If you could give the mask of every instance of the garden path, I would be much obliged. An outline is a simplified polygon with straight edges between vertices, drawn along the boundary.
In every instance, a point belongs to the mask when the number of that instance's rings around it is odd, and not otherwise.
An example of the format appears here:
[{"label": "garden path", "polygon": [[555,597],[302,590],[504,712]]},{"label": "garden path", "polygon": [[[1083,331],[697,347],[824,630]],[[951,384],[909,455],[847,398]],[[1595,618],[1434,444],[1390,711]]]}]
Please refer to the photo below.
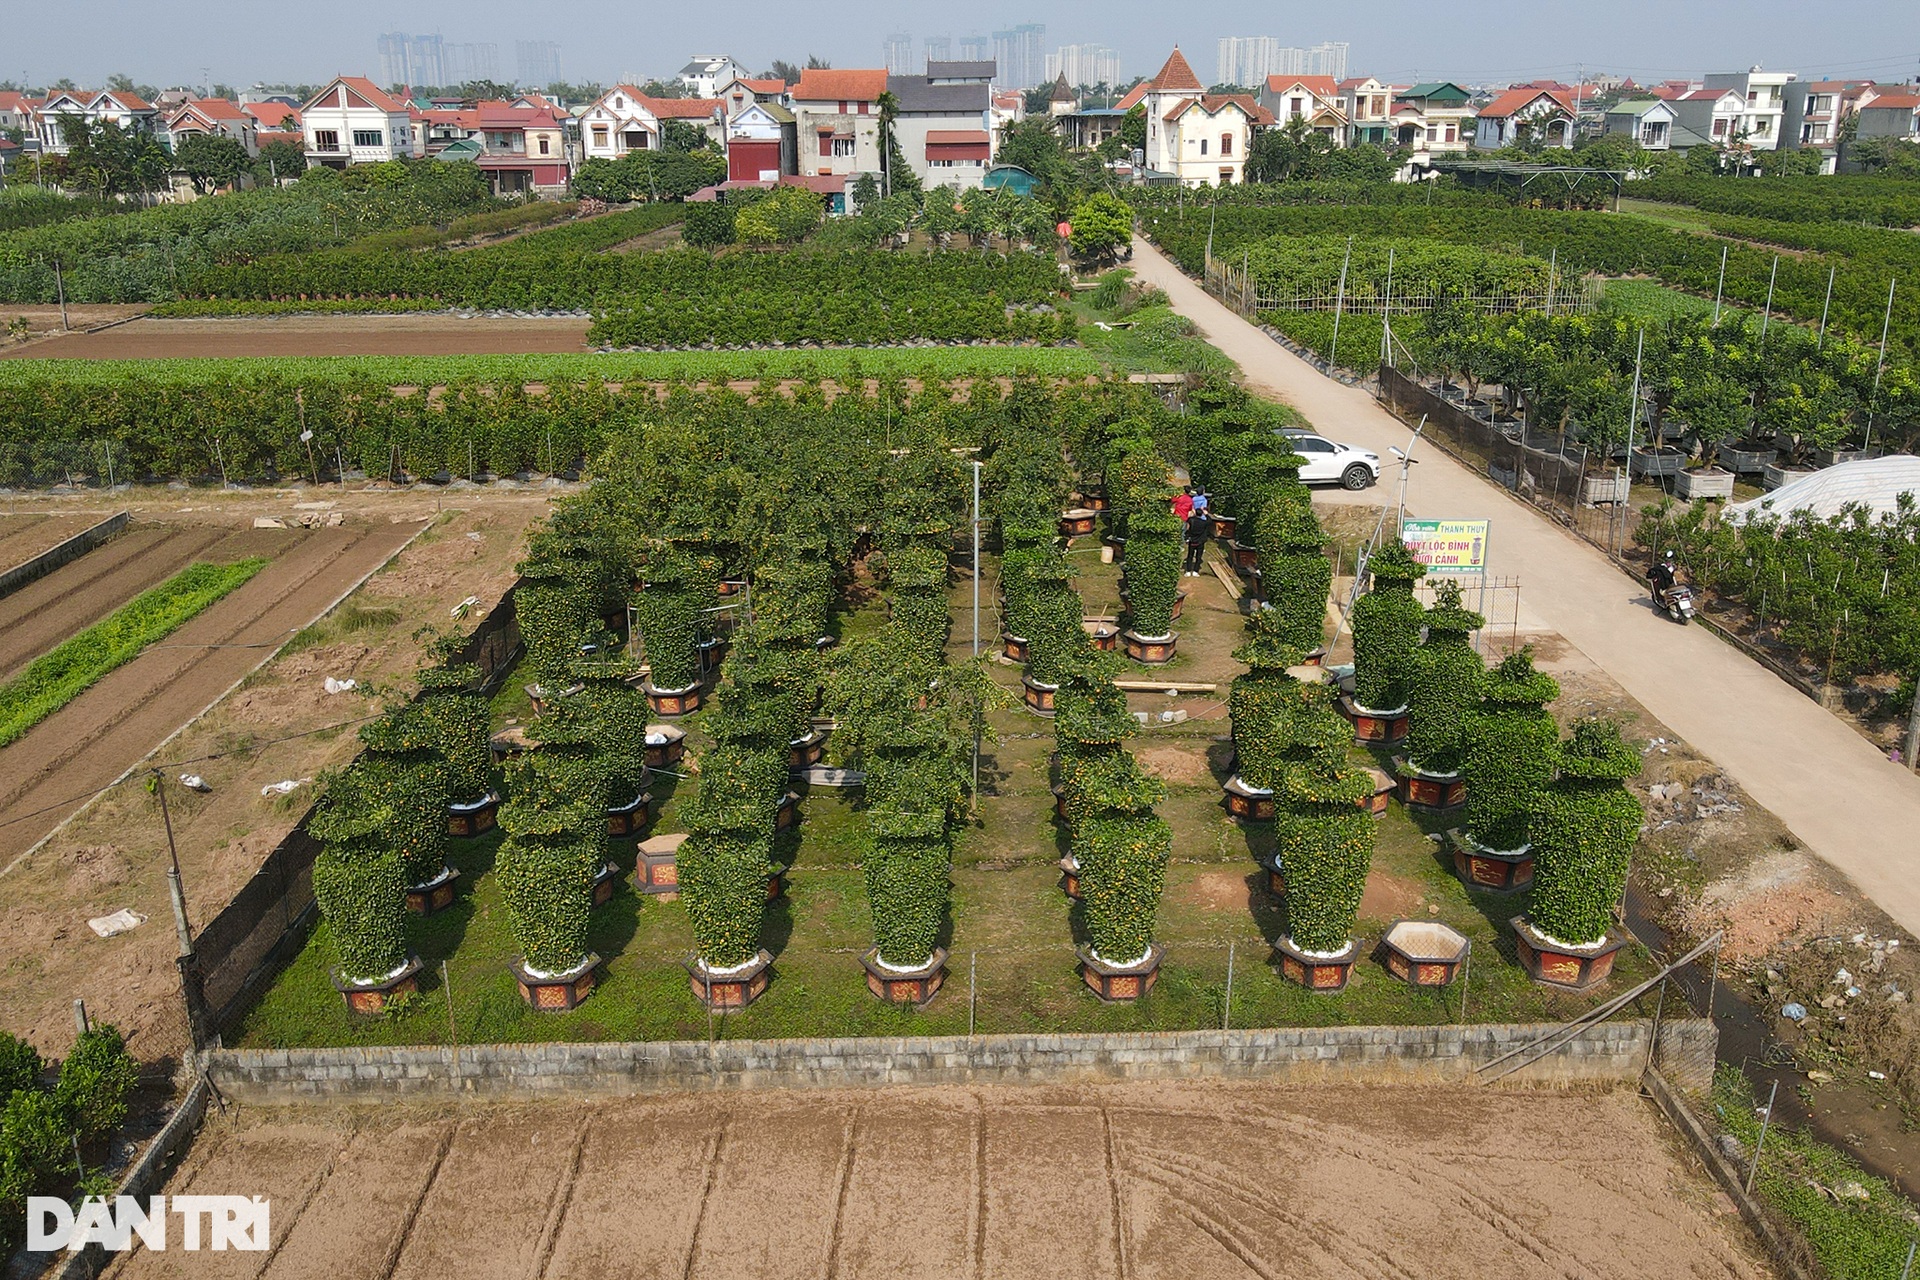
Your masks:
[{"label": "garden path", "polygon": [[[1652,609],[1645,587],[1629,581],[1605,555],[1431,445],[1418,449],[1407,490],[1407,514],[1430,518],[1490,518],[1490,573],[1520,578],[1527,613],[1537,616],[1617,679],[1648,711],[1718,765],[1781,820],[1806,847],[1848,877],[1906,931],[1920,930],[1920,778],[1889,761],[1848,725],[1703,628],[1680,628]],[[1240,366],[1250,389],[1292,405],[1321,431],[1391,458],[1387,447],[1406,444],[1410,430],[1364,391],[1326,377],[1209,295],[1145,240],[1136,238],[1132,263],[1140,280],[1165,290],[1175,310],[1193,320],[1205,338]],[[1397,485],[1397,472],[1386,472],[1381,489]]]}]

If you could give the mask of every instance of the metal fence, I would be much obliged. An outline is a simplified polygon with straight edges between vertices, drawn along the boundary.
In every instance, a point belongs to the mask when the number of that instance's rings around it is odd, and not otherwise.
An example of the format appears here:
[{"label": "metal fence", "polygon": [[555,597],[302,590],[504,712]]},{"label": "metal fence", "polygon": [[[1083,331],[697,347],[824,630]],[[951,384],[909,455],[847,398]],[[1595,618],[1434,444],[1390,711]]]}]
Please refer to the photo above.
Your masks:
[{"label": "metal fence", "polygon": [[1429,284],[1374,294],[1369,285],[1364,291],[1266,288],[1252,279],[1249,265],[1209,256],[1205,265],[1204,282],[1206,289],[1249,320],[1261,312],[1342,311],[1346,313],[1380,315],[1425,313],[1444,303],[1461,302],[1482,314],[1507,314],[1523,311],[1571,314],[1591,313],[1599,305],[1603,284],[1597,276],[1552,282],[1548,287],[1532,290],[1465,293]]}]

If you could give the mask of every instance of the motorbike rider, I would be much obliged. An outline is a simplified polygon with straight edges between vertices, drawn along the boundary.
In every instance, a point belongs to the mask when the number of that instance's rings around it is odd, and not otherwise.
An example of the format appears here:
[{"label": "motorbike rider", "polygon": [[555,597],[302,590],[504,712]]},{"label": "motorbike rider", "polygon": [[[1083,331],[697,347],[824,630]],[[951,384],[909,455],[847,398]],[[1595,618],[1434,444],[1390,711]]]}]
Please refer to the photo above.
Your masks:
[{"label": "motorbike rider", "polygon": [[1650,572],[1650,582],[1655,602],[1664,608],[1668,591],[1677,584],[1677,567],[1673,550],[1667,550],[1663,559],[1655,563]]}]

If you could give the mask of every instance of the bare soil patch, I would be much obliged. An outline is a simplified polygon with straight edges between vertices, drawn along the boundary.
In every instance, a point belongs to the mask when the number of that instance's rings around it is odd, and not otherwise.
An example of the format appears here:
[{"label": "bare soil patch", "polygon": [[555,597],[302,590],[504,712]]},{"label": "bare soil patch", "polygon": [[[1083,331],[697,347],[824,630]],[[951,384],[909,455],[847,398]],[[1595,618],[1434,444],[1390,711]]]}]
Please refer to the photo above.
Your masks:
[{"label": "bare soil patch", "polygon": [[387,356],[426,356],[474,354],[560,353],[585,351],[587,320],[580,318],[464,318],[448,313],[413,313],[397,315],[279,316],[177,319],[145,318],[96,333],[61,335],[0,351],[0,358],[67,359],[130,359],[380,355]]},{"label": "bare soil patch", "polygon": [[[1327,1276],[1583,1275],[1633,1277],[1765,1277],[1737,1217],[1632,1091],[1576,1094],[1439,1087],[1324,1087],[1195,1082],[1078,1087],[932,1088],[805,1092],[774,1090],[533,1106],[234,1111],[211,1122],[167,1192],[273,1194],[271,1276],[474,1275],[756,1277]],[[262,1255],[136,1251],[108,1271],[122,1280],[251,1271]]]},{"label": "bare soil patch", "polygon": [[27,561],[99,522],[97,518],[75,514],[43,515],[0,515],[0,569],[9,569]]}]

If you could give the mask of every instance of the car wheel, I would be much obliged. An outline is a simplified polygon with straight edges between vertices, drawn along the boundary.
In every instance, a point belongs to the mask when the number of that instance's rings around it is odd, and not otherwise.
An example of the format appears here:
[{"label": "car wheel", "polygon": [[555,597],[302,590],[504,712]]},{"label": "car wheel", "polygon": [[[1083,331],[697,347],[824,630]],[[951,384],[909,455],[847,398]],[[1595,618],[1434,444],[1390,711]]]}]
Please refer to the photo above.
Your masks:
[{"label": "car wheel", "polygon": [[1353,492],[1364,489],[1374,483],[1375,477],[1369,468],[1363,464],[1356,463],[1349,466],[1343,473],[1341,479],[1342,487]]}]

